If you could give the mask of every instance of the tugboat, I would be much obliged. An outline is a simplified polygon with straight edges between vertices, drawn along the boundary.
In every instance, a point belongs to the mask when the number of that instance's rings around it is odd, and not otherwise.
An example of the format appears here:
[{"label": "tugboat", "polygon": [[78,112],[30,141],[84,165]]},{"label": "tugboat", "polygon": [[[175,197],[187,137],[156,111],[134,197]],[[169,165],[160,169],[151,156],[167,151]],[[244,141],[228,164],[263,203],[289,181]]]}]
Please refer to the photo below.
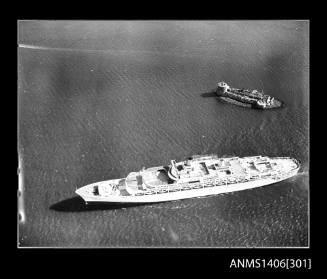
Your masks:
[{"label": "tugboat", "polygon": [[90,184],[75,190],[86,202],[140,203],[151,203],[207,196],[255,188],[279,182],[296,175],[300,167],[298,161],[289,157],[271,157],[259,156],[238,158],[240,157],[219,158],[216,154],[211,155],[196,155],[178,163],[172,159],[170,165],[149,168],[136,172],[129,173],[126,178],[110,180]]},{"label": "tugboat", "polygon": [[277,108],[282,106],[282,102],[270,96],[256,90],[246,89],[241,89],[233,88],[223,81],[217,84],[216,93],[220,98],[228,102],[231,102],[240,105],[246,105],[250,107],[255,108],[264,109]]}]

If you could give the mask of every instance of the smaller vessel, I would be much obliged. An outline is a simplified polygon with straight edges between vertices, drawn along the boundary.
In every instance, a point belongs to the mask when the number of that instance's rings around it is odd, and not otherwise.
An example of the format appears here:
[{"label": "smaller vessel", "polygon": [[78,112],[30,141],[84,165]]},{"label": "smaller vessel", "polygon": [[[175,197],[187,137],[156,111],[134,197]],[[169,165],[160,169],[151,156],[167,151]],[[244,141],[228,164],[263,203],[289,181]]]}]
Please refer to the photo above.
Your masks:
[{"label": "smaller vessel", "polygon": [[230,87],[226,82],[222,81],[217,84],[216,93],[219,97],[228,102],[231,102],[238,105],[246,105],[253,108],[267,109],[272,108],[277,108],[282,106],[282,102],[273,97],[270,96],[256,90],[246,89],[239,89]]}]

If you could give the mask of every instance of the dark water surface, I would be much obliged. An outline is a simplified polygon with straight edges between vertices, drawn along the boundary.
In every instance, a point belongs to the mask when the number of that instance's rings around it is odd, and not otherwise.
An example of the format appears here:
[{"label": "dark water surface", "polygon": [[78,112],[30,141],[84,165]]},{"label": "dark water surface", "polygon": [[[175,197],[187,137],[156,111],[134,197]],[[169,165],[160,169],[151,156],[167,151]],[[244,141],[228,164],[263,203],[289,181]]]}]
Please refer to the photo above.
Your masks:
[{"label": "dark water surface", "polygon": [[[309,189],[308,160],[309,67],[308,22],[169,22],[78,22],[19,22],[19,43],[40,48],[22,47],[18,48],[19,151],[22,162],[22,173],[25,219],[19,228],[20,246],[92,247],[280,247],[308,246],[308,193]],[[303,166],[300,174],[291,180],[261,188],[210,197],[139,206],[101,205],[86,206],[74,193],[75,188],[97,181],[123,177],[142,168],[166,164],[172,159],[181,160],[192,154],[244,155],[290,156],[299,160]],[[281,110],[254,110],[224,103],[207,94],[221,79],[238,88],[263,89],[266,93],[284,101],[285,105]]]}]

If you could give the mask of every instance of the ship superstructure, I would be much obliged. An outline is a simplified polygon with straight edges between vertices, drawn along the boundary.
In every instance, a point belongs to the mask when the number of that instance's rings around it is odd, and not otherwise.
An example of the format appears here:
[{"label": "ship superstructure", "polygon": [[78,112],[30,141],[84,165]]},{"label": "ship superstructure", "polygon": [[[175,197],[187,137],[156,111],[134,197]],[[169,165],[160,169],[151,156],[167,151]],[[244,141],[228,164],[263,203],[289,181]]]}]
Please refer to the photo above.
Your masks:
[{"label": "ship superstructure", "polygon": [[238,102],[245,103],[257,108],[261,108],[263,109],[281,107],[281,102],[273,97],[270,96],[256,90],[246,89],[239,89],[230,87],[228,84],[222,81],[217,84],[216,94],[220,97],[224,98],[228,98],[234,100]]},{"label": "ship superstructure", "polygon": [[197,197],[212,195],[249,189],[275,183],[293,176],[297,173],[300,167],[299,163],[294,159],[287,157],[271,157],[259,156],[238,158],[240,157],[219,158],[217,155],[211,155],[197,156],[197,155],[180,162],[172,160],[170,165],[155,167],[144,169],[138,172],[132,172],[125,178],[111,180],[95,183],[79,188],[76,192],[87,202],[117,202],[136,203],[157,202]]}]

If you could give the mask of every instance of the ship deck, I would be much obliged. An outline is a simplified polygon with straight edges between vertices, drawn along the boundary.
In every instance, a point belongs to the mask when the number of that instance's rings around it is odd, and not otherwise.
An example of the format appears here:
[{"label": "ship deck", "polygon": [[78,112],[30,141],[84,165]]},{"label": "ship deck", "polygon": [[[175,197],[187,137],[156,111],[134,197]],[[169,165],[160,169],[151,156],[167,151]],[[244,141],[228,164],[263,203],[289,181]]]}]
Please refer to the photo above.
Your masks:
[{"label": "ship deck", "polygon": [[131,173],[130,173],[128,177],[126,179],[126,187],[131,190],[137,191],[138,190],[143,190],[144,186],[149,187],[155,187],[161,185],[165,185],[171,183],[170,179],[168,176],[167,171],[165,168],[161,167],[156,167],[154,168],[150,168],[140,172],[136,173],[137,172]]},{"label": "ship deck", "polygon": [[144,184],[151,187],[160,185],[164,185],[169,184],[170,179],[169,178],[166,170],[162,168],[158,169],[149,169],[142,173],[142,177]]}]

